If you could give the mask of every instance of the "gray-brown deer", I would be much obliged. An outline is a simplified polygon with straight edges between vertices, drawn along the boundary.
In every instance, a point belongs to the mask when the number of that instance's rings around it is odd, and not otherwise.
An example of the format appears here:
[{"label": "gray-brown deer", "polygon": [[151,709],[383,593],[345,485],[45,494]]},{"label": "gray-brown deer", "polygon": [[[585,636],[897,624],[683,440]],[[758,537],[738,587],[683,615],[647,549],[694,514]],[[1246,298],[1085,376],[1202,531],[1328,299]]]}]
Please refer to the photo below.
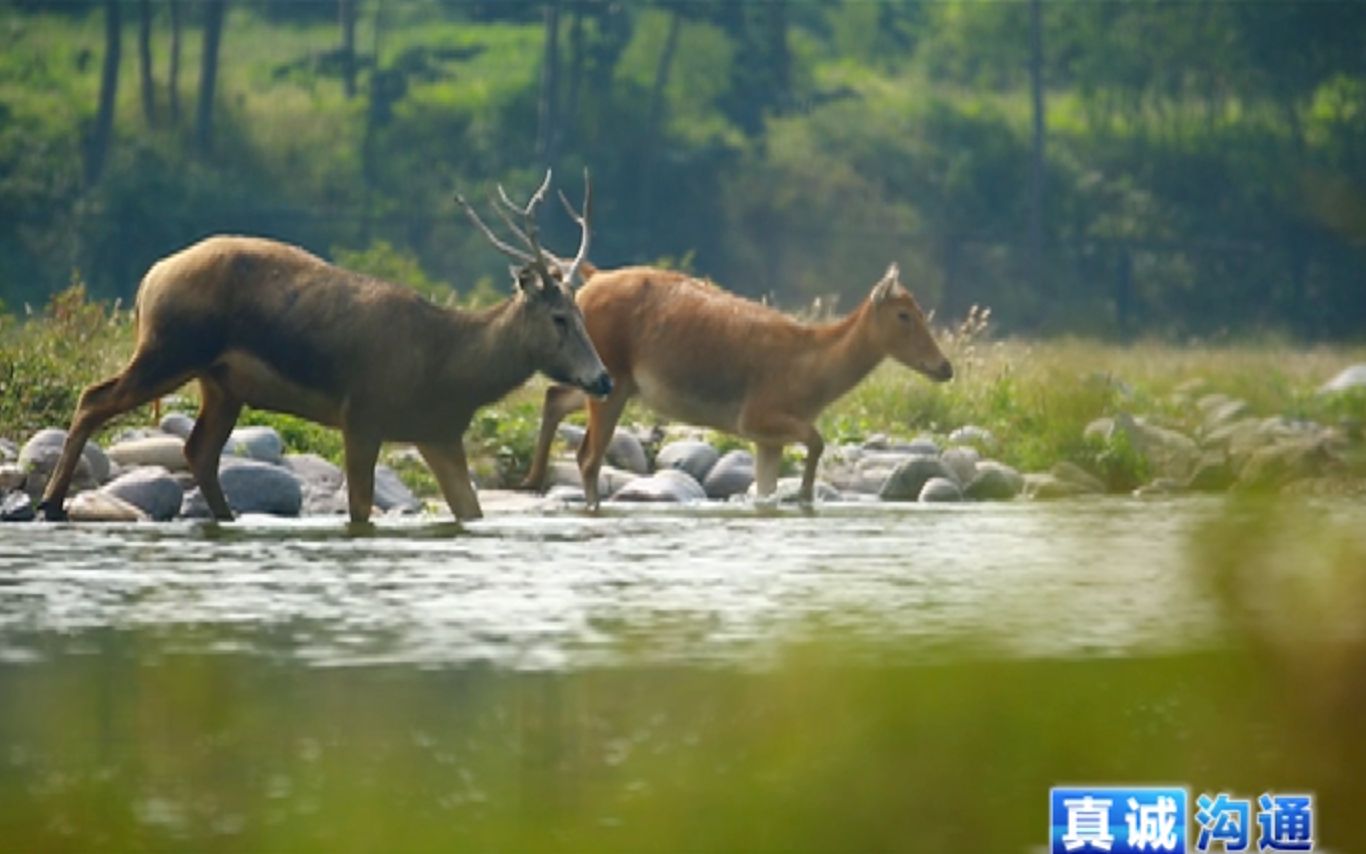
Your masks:
[{"label": "gray-brown deer", "polygon": [[499,240],[458,193],[457,201],[480,231],[514,261],[515,295],[486,310],[474,312],[440,308],[408,288],[337,268],[297,247],[265,239],[235,236],[212,236],[154,264],[142,280],[136,302],[137,349],[122,373],[88,387],[81,396],[62,455],[40,505],[47,519],[62,519],[64,499],[85,442],[108,419],[170,392],[192,378],[198,380],[201,405],[184,453],[208,506],[217,519],[233,518],[217,478],[221,451],[244,405],[294,414],[343,431],[350,519],[365,523],[371,513],[374,468],[382,441],[414,442],[434,474],[456,519],[479,518],[481,510],[470,480],[462,436],[477,408],[501,398],[538,371],[592,395],[608,394],[612,382],[588,336],[570,287],[589,247],[591,191],[586,172],[582,213],[574,215],[582,230],[578,255],[567,264],[540,249],[534,217],[550,183],[550,172],[525,207],[513,205],[499,187],[504,210],[497,211],[527,245],[521,250]]},{"label": "gray-brown deer", "polygon": [[[857,309],[835,322],[808,324],[682,273],[642,267],[600,272],[581,262],[589,280],[576,296],[590,336],[613,378],[614,388],[605,399],[588,401],[589,427],[577,454],[588,506],[596,509],[600,499],[598,476],[612,433],[627,401],[636,393],[654,410],[666,417],[742,436],[756,442],[756,492],[763,497],[775,492],[784,444],[802,442],[808,450],[798,498],[809,504],[824,443],[813,422],[827,405],[851,389],[888,356],[937,381],[951,380],[953,368],[941,351],[915,298],[900,284],[898,267],[893,263]],[[554,385],[546,393],[538,442],[524,487],[542,489],[551,446],[560,420],[586,402],[580,390]]]}]

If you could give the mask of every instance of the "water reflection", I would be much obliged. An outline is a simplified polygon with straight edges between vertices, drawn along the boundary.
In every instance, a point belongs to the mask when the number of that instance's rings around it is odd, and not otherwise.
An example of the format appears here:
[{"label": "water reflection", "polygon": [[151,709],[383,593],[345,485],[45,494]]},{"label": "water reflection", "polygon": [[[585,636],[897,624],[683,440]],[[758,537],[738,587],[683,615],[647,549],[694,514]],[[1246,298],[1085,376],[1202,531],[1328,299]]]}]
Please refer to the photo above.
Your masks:
[{"label": "water reflection", "polygon": [[1118,500],[1093,503],[980,505],[951,507],[827,506],[815,514],[728,506],[697,509],[616,508],[596,518],[573,512],[504,513],[468,526],[428,519],[386,519],[364,532],[339,521],[251,518],[230,524],[0,526],[0,646],[11,661],[26,656],[25,637],[71,637],[92,629],[193,627],[209,649],[251,650],[321,665],[398,662],[437,666],[481,662],[517,669],[554,670],[640,661],[755,661],[779,644],[814,634],[890,651],[970,637],[1010,653],[1027,655],[1160,650],[1200,645],[1211,631],[1211,610],[1189,576],[1184,550],[1191,533],[1218,505],[1196,499],[1162,505]]}]

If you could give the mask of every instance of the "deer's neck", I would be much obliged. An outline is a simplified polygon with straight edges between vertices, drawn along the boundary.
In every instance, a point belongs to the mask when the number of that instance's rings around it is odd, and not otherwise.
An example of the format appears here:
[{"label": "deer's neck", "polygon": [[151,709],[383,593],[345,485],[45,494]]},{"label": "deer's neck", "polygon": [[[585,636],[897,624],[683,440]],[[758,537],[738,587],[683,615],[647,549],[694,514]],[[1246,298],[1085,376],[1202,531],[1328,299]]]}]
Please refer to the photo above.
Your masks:
[{"label": "deer's neck", "polygon": [[872,334],[871,303],[866,299],[860,306],[838,321],[812,326],[812,358],[807,367],[807,374],[815,408],[821,408],[843,395],[865,378],[886,356]]},{"label": "deer's neck", "polygon": [[535,367],[516,319],[515,297],[480,311],[451,311],[449,319],[451,326],[451,350],[446,354],[443,371],[447,387],[465,403],[470,413],[479,407],[495,402],[525,382],[534,373]]}]

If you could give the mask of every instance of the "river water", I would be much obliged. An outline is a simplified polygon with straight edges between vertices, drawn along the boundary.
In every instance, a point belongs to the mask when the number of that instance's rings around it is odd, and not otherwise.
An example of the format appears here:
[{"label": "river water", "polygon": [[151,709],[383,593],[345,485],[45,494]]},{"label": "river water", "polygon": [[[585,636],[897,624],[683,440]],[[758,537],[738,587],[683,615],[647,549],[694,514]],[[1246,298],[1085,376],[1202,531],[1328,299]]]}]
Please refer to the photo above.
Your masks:
[{"label": "river water", "polygon": [[1109,501],[942,506],[830,504],[810,513],[792,509],[617,507],[597,517],[512,503],[465,527],[431,518],[383,518],[372,530],[353,531],[338,519],[282,520],[251,516],[231,524],[0,526],[0,659],[16,663],[79,648],[90,630],[174,631],[176,643],[203,651],[252,653],[324,666],[393,663],[438,667],[480,663],[521,670],[565,670],[641,661],[761,663],[773,647],[814,637],[855,642],[867,649],[930,651],[969,639],[1006,655],[1074,655],[1149,652],[1198,646],[1209,636],[1213,615],[1185,557],[1191,540],[1219,507],[1215,501]]}]

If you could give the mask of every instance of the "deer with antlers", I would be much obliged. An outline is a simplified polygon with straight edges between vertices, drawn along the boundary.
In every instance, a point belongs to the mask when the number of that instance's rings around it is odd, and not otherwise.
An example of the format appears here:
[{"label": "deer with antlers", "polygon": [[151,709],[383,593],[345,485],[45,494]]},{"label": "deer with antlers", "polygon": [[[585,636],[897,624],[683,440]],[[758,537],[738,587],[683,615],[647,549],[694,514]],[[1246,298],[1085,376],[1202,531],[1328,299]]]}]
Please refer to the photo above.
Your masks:
[{"label": "deer with antlers", "polygon": [[582,213],[571,211],[582,232],[576,258],[568,264],[543,251],[537,239],[536,214],[551,182],[550,172],[525,206],[514,205],[500,187],[493,206],[527,246],[520,250],[499,239],[461,195],[456,200],[475,226],[514,262],[515,296],[481,312],[460,311],[436,306],[405,287],[340,269],[297,247],[259,237],[211,236],[154,264],[143,279],[136,300],[137,346],[123,372],[87,388],[81,396],[64,448],[40,506],[47,519],[62,519],[64,499],[85,442],[107,419],[168,393],[193,378],[199,383],[201,406],[184,451],[191,470],[215,518],[233,518],[217,477],[221,451],[244,405],[293,414],[343,431],[350,520],[365,523],[371,513],[374,469],[382,441],[414,442],[434,474],[454,516],[465,521],[482,515],[469,475],[462,437],[477,408],[497,400],[538,372],[592,396],[606,395],[612,382],[592,344],[569,285],[578,274],[590,242],[591,188],[586,171]]},{"label": "deer with antlers", "polygon": [[600,504],[598,474],[614,429],[628,399],[638,394],[650,408],[667,417],[741,436],[756,442],[756,492],[763,497],[775,492],[784,444],[804,443],[808,452],[798,498],[810,504],[824,441],[813,424],[822,409],[848,391],[888,356],[938,382],[952,379],[953,368],[940,349],[916,300],[899,281],[899,269],[893,263],[856,310],[835,322],[808,324],[682,273],[643,267],[600,272],[580,261],[589,278],[576,297],[591,338],[613,378],[614,388],[605,399],[587,400],[581,391],[562,385],[547,389],[537,446],[524,488],[543,489],[551,446],[561,419],[588,403],[588,428],[577,455],[588,507]]}]

